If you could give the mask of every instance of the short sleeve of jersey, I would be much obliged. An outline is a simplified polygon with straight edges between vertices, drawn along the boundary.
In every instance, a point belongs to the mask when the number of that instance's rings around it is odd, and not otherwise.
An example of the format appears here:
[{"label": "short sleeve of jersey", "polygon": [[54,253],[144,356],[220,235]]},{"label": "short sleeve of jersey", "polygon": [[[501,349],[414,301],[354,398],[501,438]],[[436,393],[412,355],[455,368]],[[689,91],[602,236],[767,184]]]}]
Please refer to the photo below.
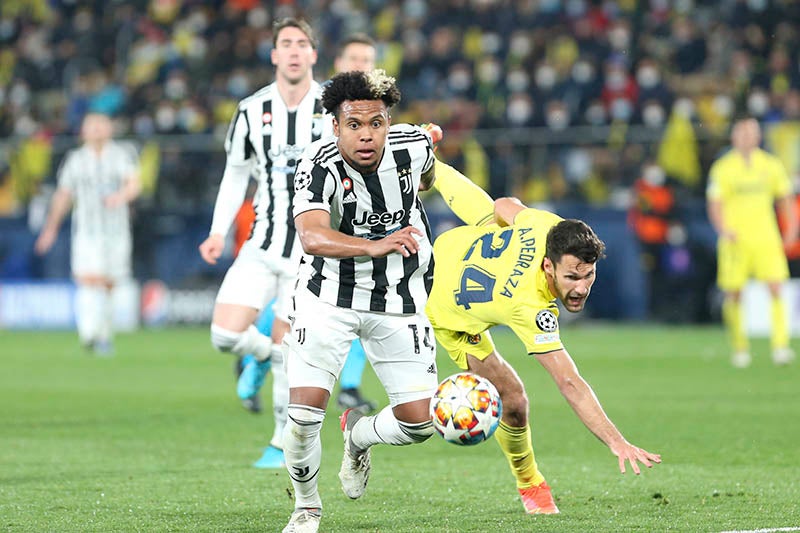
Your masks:
[{"label": "short sleeve of jersey", "polygon": [[130,144],[120,144],[120,155],[119,162],[122,176],[126,178],[136,171],[138,166],[138,156],[135,147]]},{"label": "short sleeve of jersey", "polygon": [[71,151],[66,154],[60,166],[57,175],[58,187],[74,193],[77,188],[77,178],[78,174],[76,171],[76,152]]},{"label": "short sleeve of jersey", "polygon": [[721,165],[719,161],[716,161],[711,167],[709,174],[709,178],[706,190],[706,197],[710,200],[718,200],[722,197],[721,170]]},{"label": "short sleeve of jersey", "polygon": [[770,157],[770,163],[772,166],[771,176],[773,176],[772,190],[775,198],[782,198],[788,195],[792,192],[792,185],[787,172],[781,160],[776,157]]},{"label": "short sleeve of jersey", "polygon": [[426,138],[428,147],[427,152],[426,160],[422,167],[422,172],[423,174],[429,171],[433,166],[435,161],[434,154],[432,139],[428,131],[418,126],[415,127],[424,134]]},{"label": "short sleeve of jersey", "polygon": [[299,161],[295,174],[294,181],[295,194],[293,201],[293,216],[295,217],[304,212],[317,209],[321,209],[331,213],[331,200],[335,192],[336,187],[335,182],[326,168],[309,158],[305,157]]},{"label": "short sleeve of jersey", "polygon": [[558,307],[549,307],[539,308],[532,306],[523,306],[513,314],[511,322],[509,326],[524,344],[528,354],[537,354],[549,352],[564,348],[560,338],[558,319]]},{"label": "short sleeve of jersey", "polygon": [[249,120],[245,108],[240,105],[233,117],[229,126],[224,145],[227,157],[227,164],[239,165],[247,163],[254,152],[249,139],[250,129]]}]

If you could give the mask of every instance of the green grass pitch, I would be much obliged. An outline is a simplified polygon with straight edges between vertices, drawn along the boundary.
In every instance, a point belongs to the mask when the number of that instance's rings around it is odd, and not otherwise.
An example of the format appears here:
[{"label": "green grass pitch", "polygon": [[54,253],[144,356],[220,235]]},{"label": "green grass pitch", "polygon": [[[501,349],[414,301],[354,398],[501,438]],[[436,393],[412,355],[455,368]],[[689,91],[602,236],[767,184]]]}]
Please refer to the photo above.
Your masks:
[{"label": "green grass pitch", "polygon": [[[420,446],[374,449],[372,476],[365,497],[355,502],[345,498],[337,480],[342,445],[335,406],[330,409],[323,430],[324,449],[320,481],[324,510],[321,532],[676,531],[713,531],[800,527],[800,364],[776,369],[769,360],[766,340],[754,343],[755,364],[745,371],[730,367],[722,329],[570,324],[563,333],[563,340],[610,416],[630,442],[663,455],[663,463],[637,477],[618,473],[616,458],[581,425],[544,371],[505,330],[494,334],[500,349],[522,376],[531,399],[534,445],[539,465],[551,485],[562,513],[558,516],[526,517],[504,459],[494,441],[463,449],[435,437]],[[291,486],[284,471],[261,471],[251,467],[272,432],[271,414],[247,414],[235,397],[231,357],[213,352],[205,329],[147,331],[119,336],[114,358],[95,358],[80,351],[75,333],[0,332],[0,531],[281,531],[292,509]],[[368,397],[386,399],[370,369],[363,384]],[[457,370],[441,353],[438,368],[441,378]]]}]

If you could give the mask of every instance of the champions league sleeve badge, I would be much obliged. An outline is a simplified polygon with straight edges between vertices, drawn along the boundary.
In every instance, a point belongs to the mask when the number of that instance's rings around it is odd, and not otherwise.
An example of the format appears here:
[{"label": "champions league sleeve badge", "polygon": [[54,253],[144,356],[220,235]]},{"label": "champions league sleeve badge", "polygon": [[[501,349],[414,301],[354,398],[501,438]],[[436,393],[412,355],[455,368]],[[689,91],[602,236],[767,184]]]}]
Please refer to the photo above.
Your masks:
[{"label": "champions league sleeve badge", "polygon": [[551,311],[547,309],[543,309],[538,312],[535,319],[536,324],[541,331],[548,332],[552,332],[556,331],[558,327],[558,323],[556,315]]}]

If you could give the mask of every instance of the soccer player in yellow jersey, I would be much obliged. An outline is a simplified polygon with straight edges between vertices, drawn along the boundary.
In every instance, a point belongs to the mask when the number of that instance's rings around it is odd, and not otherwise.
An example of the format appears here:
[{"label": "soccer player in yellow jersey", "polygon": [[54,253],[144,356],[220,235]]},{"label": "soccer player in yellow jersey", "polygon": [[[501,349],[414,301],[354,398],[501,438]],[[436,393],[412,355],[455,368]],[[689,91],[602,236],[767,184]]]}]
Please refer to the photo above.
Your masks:
[{"label": "soccer player in yellow jersey", "polygon": [[437,163],[437,188],[457,215],[470,225],[449,230],[437,238],[434,245],[435,266],[433,286],[426,309],[437,339],[458,366],[488,378],[498,388],[503,404],[503,414],[495,435],[514,475],[524,507],[529,514],[554,514],[559,512],[548,486],[535,461],[528,419],[529,406],[524,386],[517,373],[497,351],[488,330],[495,325],[508,325],[527,349],[551,375],[563,395],[581,420],[618,458],[620,471],[625,473],[627,461],[636,474],[640,473],[639,462],[649,467],[661,460],[659,456],[630,444],[608,418],[588,383],[581,377],[573,361],[561,342],[559,334],[557,298],[570,313],[583,308],[595,279],[596,261],[604,256],[604,244],[586,224],[577,220],[564,220],[550,212],[527,208],[516,198],[502,198],[494,202],[477,187],[450,167]]},{"label": "soccer player in yellow jersey", "polygon": [[[718,235],[718,286],[724,293],[723,318],[730,335],[733,350],[732,365],[741,368],[749,366],[751,362],[741,306],[741,290],[751,277],[767,284],[771,297],[771,345],[774,364],[789,364],[795,357],[789,346],[789,331],[785,305],[781,297],[781,288],[789,273],[784,247],[793,243],[798,238],[798,223],[791,185],[784,166],[776,157],[760,149],[760,128],[756,119],[742,119],[734,124],[731,137],[733,148],[712,164],[707,191],[707,201],[709,218]],[[786,235],[781,236],[775,213],[775,201],[787,222]]]}]

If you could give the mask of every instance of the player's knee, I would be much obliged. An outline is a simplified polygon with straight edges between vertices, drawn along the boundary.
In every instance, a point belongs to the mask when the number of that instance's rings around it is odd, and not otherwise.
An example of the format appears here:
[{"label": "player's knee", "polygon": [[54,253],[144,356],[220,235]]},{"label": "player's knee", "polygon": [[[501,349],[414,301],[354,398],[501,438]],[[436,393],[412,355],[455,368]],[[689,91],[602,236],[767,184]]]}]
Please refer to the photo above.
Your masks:
[{"label": "player's knee", "polygon": [[220,327],[212,323],[210,330],[210,336],[212,345],[218,350],[222,352],[231,352],[239,342],[244,332],[237,332]]},{"label": "player's knee", "polygon": [[398,420],[399,426],[404,440],[405,440],[404,444],[415,444],[424,442],[433,435],[434,431],[433,425],[431,420],[420,423],[413,424],[404,422]]},{"label": "player's knee", "polygon": [[319,434],[324,418],[325,414],[324,410],[318,408],[297,404],[289,404],[287,411],[287,423],[284,432],[284,442],[290,438],[297,442],[303,442],[308,441],[314,438]]}]

